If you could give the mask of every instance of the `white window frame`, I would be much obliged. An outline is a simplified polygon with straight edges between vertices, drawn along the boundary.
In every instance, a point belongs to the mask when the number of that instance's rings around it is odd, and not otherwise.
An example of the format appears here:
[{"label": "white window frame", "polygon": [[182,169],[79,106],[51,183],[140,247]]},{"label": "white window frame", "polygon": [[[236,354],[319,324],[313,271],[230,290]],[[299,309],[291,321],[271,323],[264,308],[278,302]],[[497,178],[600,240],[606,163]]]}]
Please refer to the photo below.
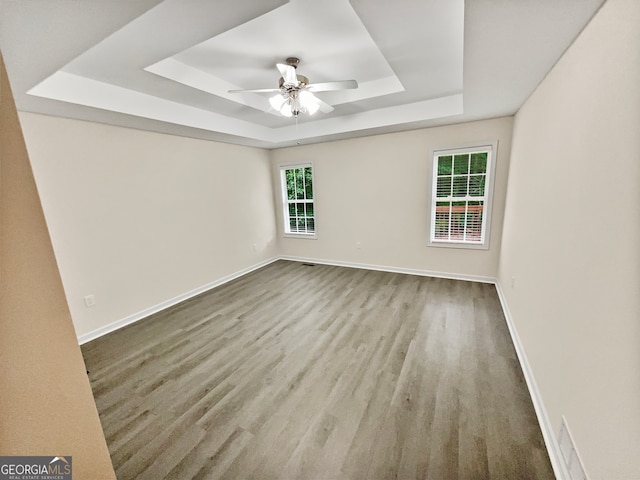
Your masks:
[{"label": "white window frame", "polygon": [[[440,247],[472,249],[489,249],[495,170],[498,141],[481,142],[462,147],[433,149],[430,153],[431,165],[431,201],[428,246]],[[442,156],[488,152],[484,197],[473,197],[469,196],[463,197],[437,197],[438,158]],[[443,201],[483,201],[483,213],[480,242],[474,242],[462,240],[440,239],[435,238],[436,231],[435,227],[436,221],[436,202]]]},{"label": "white window frame", "polygon": [[[301,162],[297,163],[289,163],[279,165],[280,186],[282,202],[283,228],[283,233],[284,237],[313,239],[317,239],[317,213],[315,199],[316,201],[315,180],[315,170],[313,162]],[[287,193],[286,174],[284,173],[288,170],[303,168],[307,168],[311,168],[312,187],[313,197],[311,200],[305,198],[305,203],[313,204],[314,231],[309,233],[305,232],[291,232],[289,212],[289,201]],[[306,197],[306,188],[305,195]]]}]

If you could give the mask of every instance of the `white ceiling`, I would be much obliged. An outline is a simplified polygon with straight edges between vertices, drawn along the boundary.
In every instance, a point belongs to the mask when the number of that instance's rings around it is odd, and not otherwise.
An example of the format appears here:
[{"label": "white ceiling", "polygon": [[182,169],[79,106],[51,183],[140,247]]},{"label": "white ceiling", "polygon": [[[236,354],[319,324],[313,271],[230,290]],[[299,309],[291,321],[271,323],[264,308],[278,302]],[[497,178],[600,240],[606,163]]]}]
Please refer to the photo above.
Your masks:
[{"label": "white ceiling", "polygon": [[[604,0],[326,0],[163,0],[0,0],[0,43],[18,109],[187,136],[269,148],[424,127],[514,114],[597,10]],[[229,89],[277,88],[280,75],[275,66],[291,55],[302,59],[297,73],[307,76],[312,83],[356,79],[359,89],[316,94],[335,108],[332,112],[300,117],[298,122],[269,110],[268,94],[228,94]]]}]

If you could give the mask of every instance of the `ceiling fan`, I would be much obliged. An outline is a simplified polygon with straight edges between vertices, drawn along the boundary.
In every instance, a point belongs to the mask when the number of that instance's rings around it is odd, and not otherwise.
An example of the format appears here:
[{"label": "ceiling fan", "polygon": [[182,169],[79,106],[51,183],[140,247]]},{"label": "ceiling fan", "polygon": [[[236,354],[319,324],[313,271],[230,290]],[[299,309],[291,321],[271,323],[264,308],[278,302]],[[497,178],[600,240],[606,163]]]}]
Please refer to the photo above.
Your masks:
[{"label": "ceiling fan", "polygon": [[299,114],[305,112],[312,115],[319,110],[325,113],[331,112],[334,108],[317,97],[313,93],[358,88],[358,83],[354,80],[337,81],[311,84],[306,76],[296,74],[296,70],[300,62],[299,58],[290,57],[285,60],[287,64],[280,64],[276,65],[282,76],[279,80],[279,88],[229,90],[229,93],[277,93],[268,100],[272,107],[283,115],[289,117],[293,116],[297,118]]}]

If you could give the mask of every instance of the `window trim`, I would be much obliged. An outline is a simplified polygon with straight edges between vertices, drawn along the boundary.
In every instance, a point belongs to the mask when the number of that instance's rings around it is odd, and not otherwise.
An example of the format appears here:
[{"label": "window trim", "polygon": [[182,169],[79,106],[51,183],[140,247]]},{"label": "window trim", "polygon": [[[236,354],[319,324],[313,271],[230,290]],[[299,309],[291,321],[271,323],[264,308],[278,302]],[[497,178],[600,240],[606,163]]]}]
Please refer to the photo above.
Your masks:
[{"label": "window trim", "polygon": [[[295,162],[280,164],[278,166],[278,173],[280,181],[280,190],[282,211],[282,236],[290,238],[317,239],[317,232],[318,228],[316,202],[315,177],[315,168],[313,162],[309,161],[303,162]],[[312,204],[313,202],[314,233],[288,232],[288,203],[285,170],[289,170],[299,168],[305,168],[309,166],[312,170],[311,172],[313,195]]]},{"label": "window trim", "polygon": [[[430,192],[429,196],[431,204],[429,209],[428,246],[443,248],[452,248],[480,250],[489,250],[490,242],[495,173],[497,160],[498,140],[493,141],[472,143],[466,145],[447,148],[437,148],[431,149],[429,158],[431,163],[429,184]],[[436,158],[443,155],[454,155],[464,153],[473,153],[479,151],[489,151],[488,157],[485,190],[485,201],[483,215],[483,228],[484,238],[482,243],[475,243],[447,240],[435,240],[434,236],[436,201],[437,201],[436,192],[437,165]]]}]

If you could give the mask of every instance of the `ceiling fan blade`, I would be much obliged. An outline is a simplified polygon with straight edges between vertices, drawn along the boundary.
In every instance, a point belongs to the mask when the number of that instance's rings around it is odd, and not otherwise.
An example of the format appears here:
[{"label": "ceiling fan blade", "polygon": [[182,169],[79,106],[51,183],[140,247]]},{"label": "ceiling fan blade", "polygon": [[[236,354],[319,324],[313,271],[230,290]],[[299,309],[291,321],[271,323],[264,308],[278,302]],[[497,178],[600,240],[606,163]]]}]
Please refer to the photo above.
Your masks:
[{"label": "ceiling fan blade", "polygon": [[296,69],[292,66],[284,64],[278,64],[276,65],[282,76],[285,85],[289,85],[298,86],[299,83],[297,77],[296,73]]},{"label": "ceiling fan blade", "polygon": [[358,85],[357,81],[353,80],[345,80],[343,81],[339,81],[319,83],[315,83],[311,84],[306,87],[308,91],[315,92],[334,91],[338,90],[351,89],[357,89]]},{"label": "ceiling fan blade", "polygon": [[281,91],[279,88],[268,88],[264,89],[248,89],[232,90],[228,90],[228,93],[277,93]]},{"label": "ceiling fan blade", "polygon": [[334,109],[335,108],[328,104],[317,97],[315,98],[317,99],[319,106],[319,110],[324,113],[329,113],[334,110]]}]

